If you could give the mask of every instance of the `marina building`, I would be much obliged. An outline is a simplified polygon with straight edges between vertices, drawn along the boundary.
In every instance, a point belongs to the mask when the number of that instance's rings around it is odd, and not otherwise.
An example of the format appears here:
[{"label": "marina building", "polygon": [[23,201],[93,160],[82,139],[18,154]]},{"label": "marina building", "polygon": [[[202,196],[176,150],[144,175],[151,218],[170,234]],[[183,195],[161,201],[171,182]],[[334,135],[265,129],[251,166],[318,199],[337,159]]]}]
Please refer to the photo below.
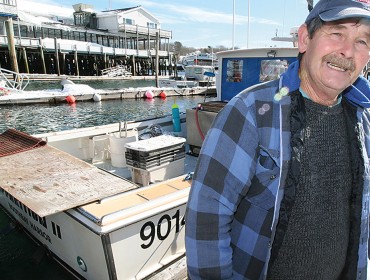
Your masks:
[{"label": "marina building", "polygon": [[123,74],[136,75],[154,75],[157,61],[158,63],[159,74],[171,74],[173,57],[169,47],[172,36],[172,31],[162,30],[160,20],[141,6],[96,12],[93,6],[85,4],[73,4],[73,17],[59,17],[55,15],[42,15],[32,14],[21,10],[17,5],[17,0],[0,0],[0,67],[22,73],[54,74],[82,76],[119,75]]}]

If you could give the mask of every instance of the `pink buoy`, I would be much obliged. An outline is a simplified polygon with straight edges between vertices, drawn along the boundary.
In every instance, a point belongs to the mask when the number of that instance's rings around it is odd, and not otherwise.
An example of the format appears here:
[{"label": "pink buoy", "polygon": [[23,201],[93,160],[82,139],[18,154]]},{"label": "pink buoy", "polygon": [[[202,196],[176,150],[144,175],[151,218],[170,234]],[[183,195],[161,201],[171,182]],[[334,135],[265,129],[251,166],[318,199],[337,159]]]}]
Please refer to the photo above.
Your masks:
[{"label": "pink buoy", "polygon": [[151,90],[147,90],[149,91],[146,91],[145,96],[146,99],[153,99],[154,95],[152,91]]},{"label": "pink buoy", "polygon": [[162,99],[166,99],[166,93],[163,91],[161,91],[159,95],[160,98]]},{"label": "pink buoy", "polygon": [[72,95],[68,95],[65,99],[67,103],[72,104],[76,102],[76,100],[74,96]]}]

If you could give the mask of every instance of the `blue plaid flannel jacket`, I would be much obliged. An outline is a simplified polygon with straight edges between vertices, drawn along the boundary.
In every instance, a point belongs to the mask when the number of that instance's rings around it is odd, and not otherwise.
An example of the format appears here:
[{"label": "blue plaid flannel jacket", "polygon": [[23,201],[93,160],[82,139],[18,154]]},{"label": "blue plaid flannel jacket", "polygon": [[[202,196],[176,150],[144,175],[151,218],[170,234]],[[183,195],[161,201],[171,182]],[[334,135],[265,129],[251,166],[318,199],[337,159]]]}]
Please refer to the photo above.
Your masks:
[{"label": "blue plaid flannel jacket", "polygon": [[[286,216],[289,211],[289,200],[295,199],[290,190],[294,187],[294,175],[291,169],[292,155],[297,147],[292,147],[294,137],[291,126],[292,117],[299,120],[300,110],[299,106],[292,109],[292,92],[297,91],[300,83],[298,72],[299,65],[296,61],[279,80],[258,85],[244,91],[231,100],[218,115],[207,135],[201,150],[193,180],[186,213],[186,249],[189,279],[266,279],[269,261],[274,257],[274,247],[280,243],[287,224]],[[370,167],[369,162],[370,142],[369,101],[366,95],[370,94],[369,83],[360,77],[343,95],[351,108],[355,134],[357,156],[355,160],[358,166],[354,190],[357,200],[353,202],[353,233],[351,241],[347,279],[366,279],[368,230]],[[288,87],[290,94],[279,99],[274,98],[282,87]]]}]

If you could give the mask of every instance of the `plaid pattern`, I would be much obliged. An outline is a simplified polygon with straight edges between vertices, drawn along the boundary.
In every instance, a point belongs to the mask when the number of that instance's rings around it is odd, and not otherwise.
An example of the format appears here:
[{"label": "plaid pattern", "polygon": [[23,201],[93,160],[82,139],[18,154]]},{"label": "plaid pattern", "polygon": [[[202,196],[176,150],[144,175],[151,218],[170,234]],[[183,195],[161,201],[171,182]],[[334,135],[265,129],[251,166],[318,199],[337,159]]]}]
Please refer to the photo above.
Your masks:
[{"label": "plaid pattern", "polygon": [[[189,279],[265,279],[271,251],[271,240],[274,235],[286,178],[290,159],[290,127],[289,122],[290,96],[274,103],[273,98],[279,88],[279,81],[272,81],[244,91],[230,101],[217,116],[214,123],[208,133],[200,153],[188,203],[186,221],[186,246]],[[368,223],[368,213],[369,159],[370,143],[369,112],[361,108],[357,108],[358,114],[362,149],[365,166],[363,205],[360,242],[357,266],[357,279],[366,279]]]}]

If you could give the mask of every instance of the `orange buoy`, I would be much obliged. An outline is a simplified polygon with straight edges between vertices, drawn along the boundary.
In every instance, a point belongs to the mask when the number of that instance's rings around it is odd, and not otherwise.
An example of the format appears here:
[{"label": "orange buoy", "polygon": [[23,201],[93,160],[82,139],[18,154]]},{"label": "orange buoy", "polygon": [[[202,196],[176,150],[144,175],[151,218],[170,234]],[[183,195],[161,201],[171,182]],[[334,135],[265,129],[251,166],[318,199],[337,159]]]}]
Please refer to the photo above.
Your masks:
[{"label": "orange buoy", "polygon": [[162,90],[159,95],[160,98],[162,99],[166,99],[166,93]]},{"label": "orange buoy", "polygon": [[76,102],[76,100],[74,96],[72,95],[68,95],[65,99],[67,103],[72,104]]}]

